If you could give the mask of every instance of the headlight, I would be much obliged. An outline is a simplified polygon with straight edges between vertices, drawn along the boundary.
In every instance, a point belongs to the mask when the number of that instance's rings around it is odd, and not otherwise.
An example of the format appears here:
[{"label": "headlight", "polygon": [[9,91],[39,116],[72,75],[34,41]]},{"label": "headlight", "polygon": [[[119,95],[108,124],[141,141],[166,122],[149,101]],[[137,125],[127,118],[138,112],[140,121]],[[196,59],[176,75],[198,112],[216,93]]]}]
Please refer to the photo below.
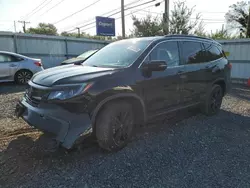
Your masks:
[{"label": "headlight", "polygon": [[57,99],[58,100],[63,100],[68,99],[81,94],[88,90],[91,86],[93,84],[89,83],[84,83],[84,84],[72,87],[69,87],[63,90],[55,91],[53,91],[49,94],[48,99],[49,100]]}]

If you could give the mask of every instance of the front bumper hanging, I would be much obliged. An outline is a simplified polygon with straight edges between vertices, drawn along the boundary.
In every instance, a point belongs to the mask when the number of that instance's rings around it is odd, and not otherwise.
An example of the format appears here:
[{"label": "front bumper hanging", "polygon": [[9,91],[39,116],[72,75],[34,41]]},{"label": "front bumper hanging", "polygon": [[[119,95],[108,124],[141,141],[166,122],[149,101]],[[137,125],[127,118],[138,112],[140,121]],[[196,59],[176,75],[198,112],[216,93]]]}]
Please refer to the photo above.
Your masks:
[{"label": "front bumper hanging", "polygon": [[60,142],[62,146],[68,149],[72,147],[74,143],[80,136],[83,133],[91,128],[91,121],[89,115],[86,113],[72,113],[66,110],[60,106],[55,104],[40,103],[38,107],[33,106],[27,102],[25,98],[24,98],[17,104],[15,112],[16,116],[24,119],[29,125],[41,130],[47,132],[53,133],[56,137],[56,141]]}]

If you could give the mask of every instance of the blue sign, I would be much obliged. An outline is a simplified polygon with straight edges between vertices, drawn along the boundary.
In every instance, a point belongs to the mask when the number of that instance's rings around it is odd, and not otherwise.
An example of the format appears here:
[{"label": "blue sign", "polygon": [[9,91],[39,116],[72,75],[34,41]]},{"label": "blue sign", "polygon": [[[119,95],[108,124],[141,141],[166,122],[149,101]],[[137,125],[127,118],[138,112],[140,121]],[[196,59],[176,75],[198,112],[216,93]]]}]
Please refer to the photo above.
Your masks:
[{"label": "blue sign", "polygon": [[104,36],[115,36],[115,20],[114,18],[102,17],[97,16],[96,19],[96,31],[97,35]]}]

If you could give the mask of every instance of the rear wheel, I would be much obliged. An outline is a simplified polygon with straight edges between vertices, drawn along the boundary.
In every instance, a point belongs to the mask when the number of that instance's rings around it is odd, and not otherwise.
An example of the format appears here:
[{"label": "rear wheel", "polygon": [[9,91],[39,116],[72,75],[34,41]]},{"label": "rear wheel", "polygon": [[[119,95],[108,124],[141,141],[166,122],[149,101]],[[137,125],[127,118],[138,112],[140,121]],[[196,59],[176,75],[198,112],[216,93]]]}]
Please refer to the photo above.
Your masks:
[{"label": "rear wheel", "polygon": [[205,114],[211,116],[209,115],[214,115],[218,113],[220,110],[221,105],[222,103],[223,95],[223,91],[220,85],[214,85],[212,88],[212,90],[210,94],[209,94],[203,107],[203,110]]},{"label": "rear wheel", "polygon": [[130,103],[124,102],[113,102],[109,103],[104,107],[100,113],[97,118],[96,125],[96,135],[99,146],[104,149],[110,151],[115,151],[120,149],[127,145],[128,142],[131,137],[133,131],[134,121],[134,115],[132,110],[132,106]]},{"label": "rear wheel", "polygon": [[30,79],[31,79],[33,74],[31,74],[33,73],[27,70],[21,70],[17,72],[15,76],[15,81],[19,84],[27,84]]}]

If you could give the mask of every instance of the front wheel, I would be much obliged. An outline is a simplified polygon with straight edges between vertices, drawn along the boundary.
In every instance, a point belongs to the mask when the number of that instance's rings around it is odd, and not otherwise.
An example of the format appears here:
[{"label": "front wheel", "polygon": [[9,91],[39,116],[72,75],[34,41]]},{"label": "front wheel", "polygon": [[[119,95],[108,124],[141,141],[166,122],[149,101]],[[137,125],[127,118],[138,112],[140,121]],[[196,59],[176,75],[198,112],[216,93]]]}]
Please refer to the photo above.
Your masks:
[{"label": "front wheel", "polygon": [[212,88],[211,92],[207,97],[207,98],[203,107],[203,112],[207,115],[209,116],[217,114],[220,110],[221,105],[222,103],[223,95],[223,91],[220,85],[214,85]]},{"label": "front wheel", "polygon": [[125,102],[110,102],[103,108],[97,117],[96,126],[96,135],[99,146],[104,149],[110,151],[116,151],[122,148],[127,145],[128,142],[131,137],[133,130],[134,120],[134,116],[131,103]]}]

